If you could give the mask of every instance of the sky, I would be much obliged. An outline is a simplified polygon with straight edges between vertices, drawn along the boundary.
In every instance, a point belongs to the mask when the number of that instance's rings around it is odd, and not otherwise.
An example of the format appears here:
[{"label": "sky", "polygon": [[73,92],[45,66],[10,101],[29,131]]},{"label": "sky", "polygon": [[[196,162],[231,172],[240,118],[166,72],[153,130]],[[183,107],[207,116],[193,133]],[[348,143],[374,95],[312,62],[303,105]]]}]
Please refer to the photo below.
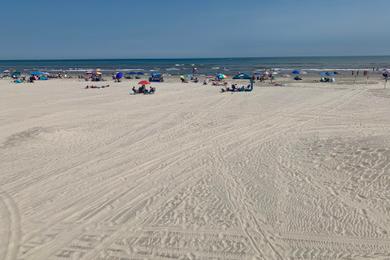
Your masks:
[{"label": "sky", "polygon": [[2,28],[0,32],[0,60],[11,59],[78,59],[117,58],[195,58],[218,57],[272,57],[295,56],[338,56],[361,55],[390,55],[390,27],[389,0],[136,0],[20,0],[18,1],[2,1],[1,8],[0,23]]}]

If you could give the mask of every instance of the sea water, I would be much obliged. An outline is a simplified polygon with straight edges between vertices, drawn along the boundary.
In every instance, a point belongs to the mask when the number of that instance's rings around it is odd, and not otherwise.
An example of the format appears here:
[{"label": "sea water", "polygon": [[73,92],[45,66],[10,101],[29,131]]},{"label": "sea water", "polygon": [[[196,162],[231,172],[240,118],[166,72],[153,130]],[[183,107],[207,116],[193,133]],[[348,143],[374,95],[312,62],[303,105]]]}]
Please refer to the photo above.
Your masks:
[{"label": "sea water", "polygon": [[390,56],[351,56],[349,57],[296,57],[252,58],[200,58],[170,59],[121,59],[57,60],[0,60],[0,73],[5,70],[15,70],[26,72],[38,70],[48,72],[82,73],[99,68],[105,73],[112,73],[116,71],[131,72],[131,71],[149,73],[155,71],[173,75],[191,74],[196,67],[199,74],[210,75],[221,73],[232,75],[240,72],[251,73],[258,72],[268,69],[273,69],[283,71],[288,71],[296,69],[305,70],[309,72],[326,71],[372,70],[381,70],[385,68],[390,68]]}]

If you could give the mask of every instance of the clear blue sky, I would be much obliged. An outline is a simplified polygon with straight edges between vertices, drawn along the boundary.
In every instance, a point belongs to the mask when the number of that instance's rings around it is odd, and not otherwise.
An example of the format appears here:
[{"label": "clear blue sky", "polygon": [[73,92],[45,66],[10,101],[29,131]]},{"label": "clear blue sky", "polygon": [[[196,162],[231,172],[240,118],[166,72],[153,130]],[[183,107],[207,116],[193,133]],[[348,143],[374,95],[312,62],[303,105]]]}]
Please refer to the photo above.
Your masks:
[{"label": "clear blue sky", "polygon": [[0,59],[78,58],[124,58],[229,57],[300,56],[333,55],[390,55],[390,0],[384,0],[154,0],[76,0],[21,0],[17,1],[3,1],[1,5]]}]

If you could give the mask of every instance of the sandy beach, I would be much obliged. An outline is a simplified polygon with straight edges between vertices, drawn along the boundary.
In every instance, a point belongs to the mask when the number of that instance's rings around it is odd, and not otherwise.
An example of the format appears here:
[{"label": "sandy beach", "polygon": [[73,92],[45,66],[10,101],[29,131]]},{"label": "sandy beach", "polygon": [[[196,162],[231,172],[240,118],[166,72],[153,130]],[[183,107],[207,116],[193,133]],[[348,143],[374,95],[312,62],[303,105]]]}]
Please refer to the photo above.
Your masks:
[{"label": "sandy beach", "polygon": [[88,83],[76,80],[58,80],[38,81],[33,84],[16,84],[0,79],[0,260],[88,259],[92,260],[171,259],[390,259],[390,86],[384,90],[383,82],[376,79],[354,85],[352,80],[340,80],[337,84],[304,82],[293,83],[291,79],[286,87],[272,87],[258,84],[251,93],[219,93],[219,88],[192,83],[186,84],[171,81],[153,85],[158,89],[155,95],[129,95],[129,90],[136,82],[109,83],[111,87],[103,89],[83,89]]}]

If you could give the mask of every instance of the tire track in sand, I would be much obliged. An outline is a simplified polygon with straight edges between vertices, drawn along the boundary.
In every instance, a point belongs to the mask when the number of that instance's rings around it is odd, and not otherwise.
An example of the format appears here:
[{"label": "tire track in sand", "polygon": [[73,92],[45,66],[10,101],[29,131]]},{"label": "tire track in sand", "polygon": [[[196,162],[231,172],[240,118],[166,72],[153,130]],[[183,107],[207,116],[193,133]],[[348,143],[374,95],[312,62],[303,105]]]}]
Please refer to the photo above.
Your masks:
[{"label": "tire track in sand", "polygon": [[20,223],[20,216],[16,205],[12,198],[4,191],[0,191],[0,259],[9,260],[15,260],[17,256],[21,236]]}]

